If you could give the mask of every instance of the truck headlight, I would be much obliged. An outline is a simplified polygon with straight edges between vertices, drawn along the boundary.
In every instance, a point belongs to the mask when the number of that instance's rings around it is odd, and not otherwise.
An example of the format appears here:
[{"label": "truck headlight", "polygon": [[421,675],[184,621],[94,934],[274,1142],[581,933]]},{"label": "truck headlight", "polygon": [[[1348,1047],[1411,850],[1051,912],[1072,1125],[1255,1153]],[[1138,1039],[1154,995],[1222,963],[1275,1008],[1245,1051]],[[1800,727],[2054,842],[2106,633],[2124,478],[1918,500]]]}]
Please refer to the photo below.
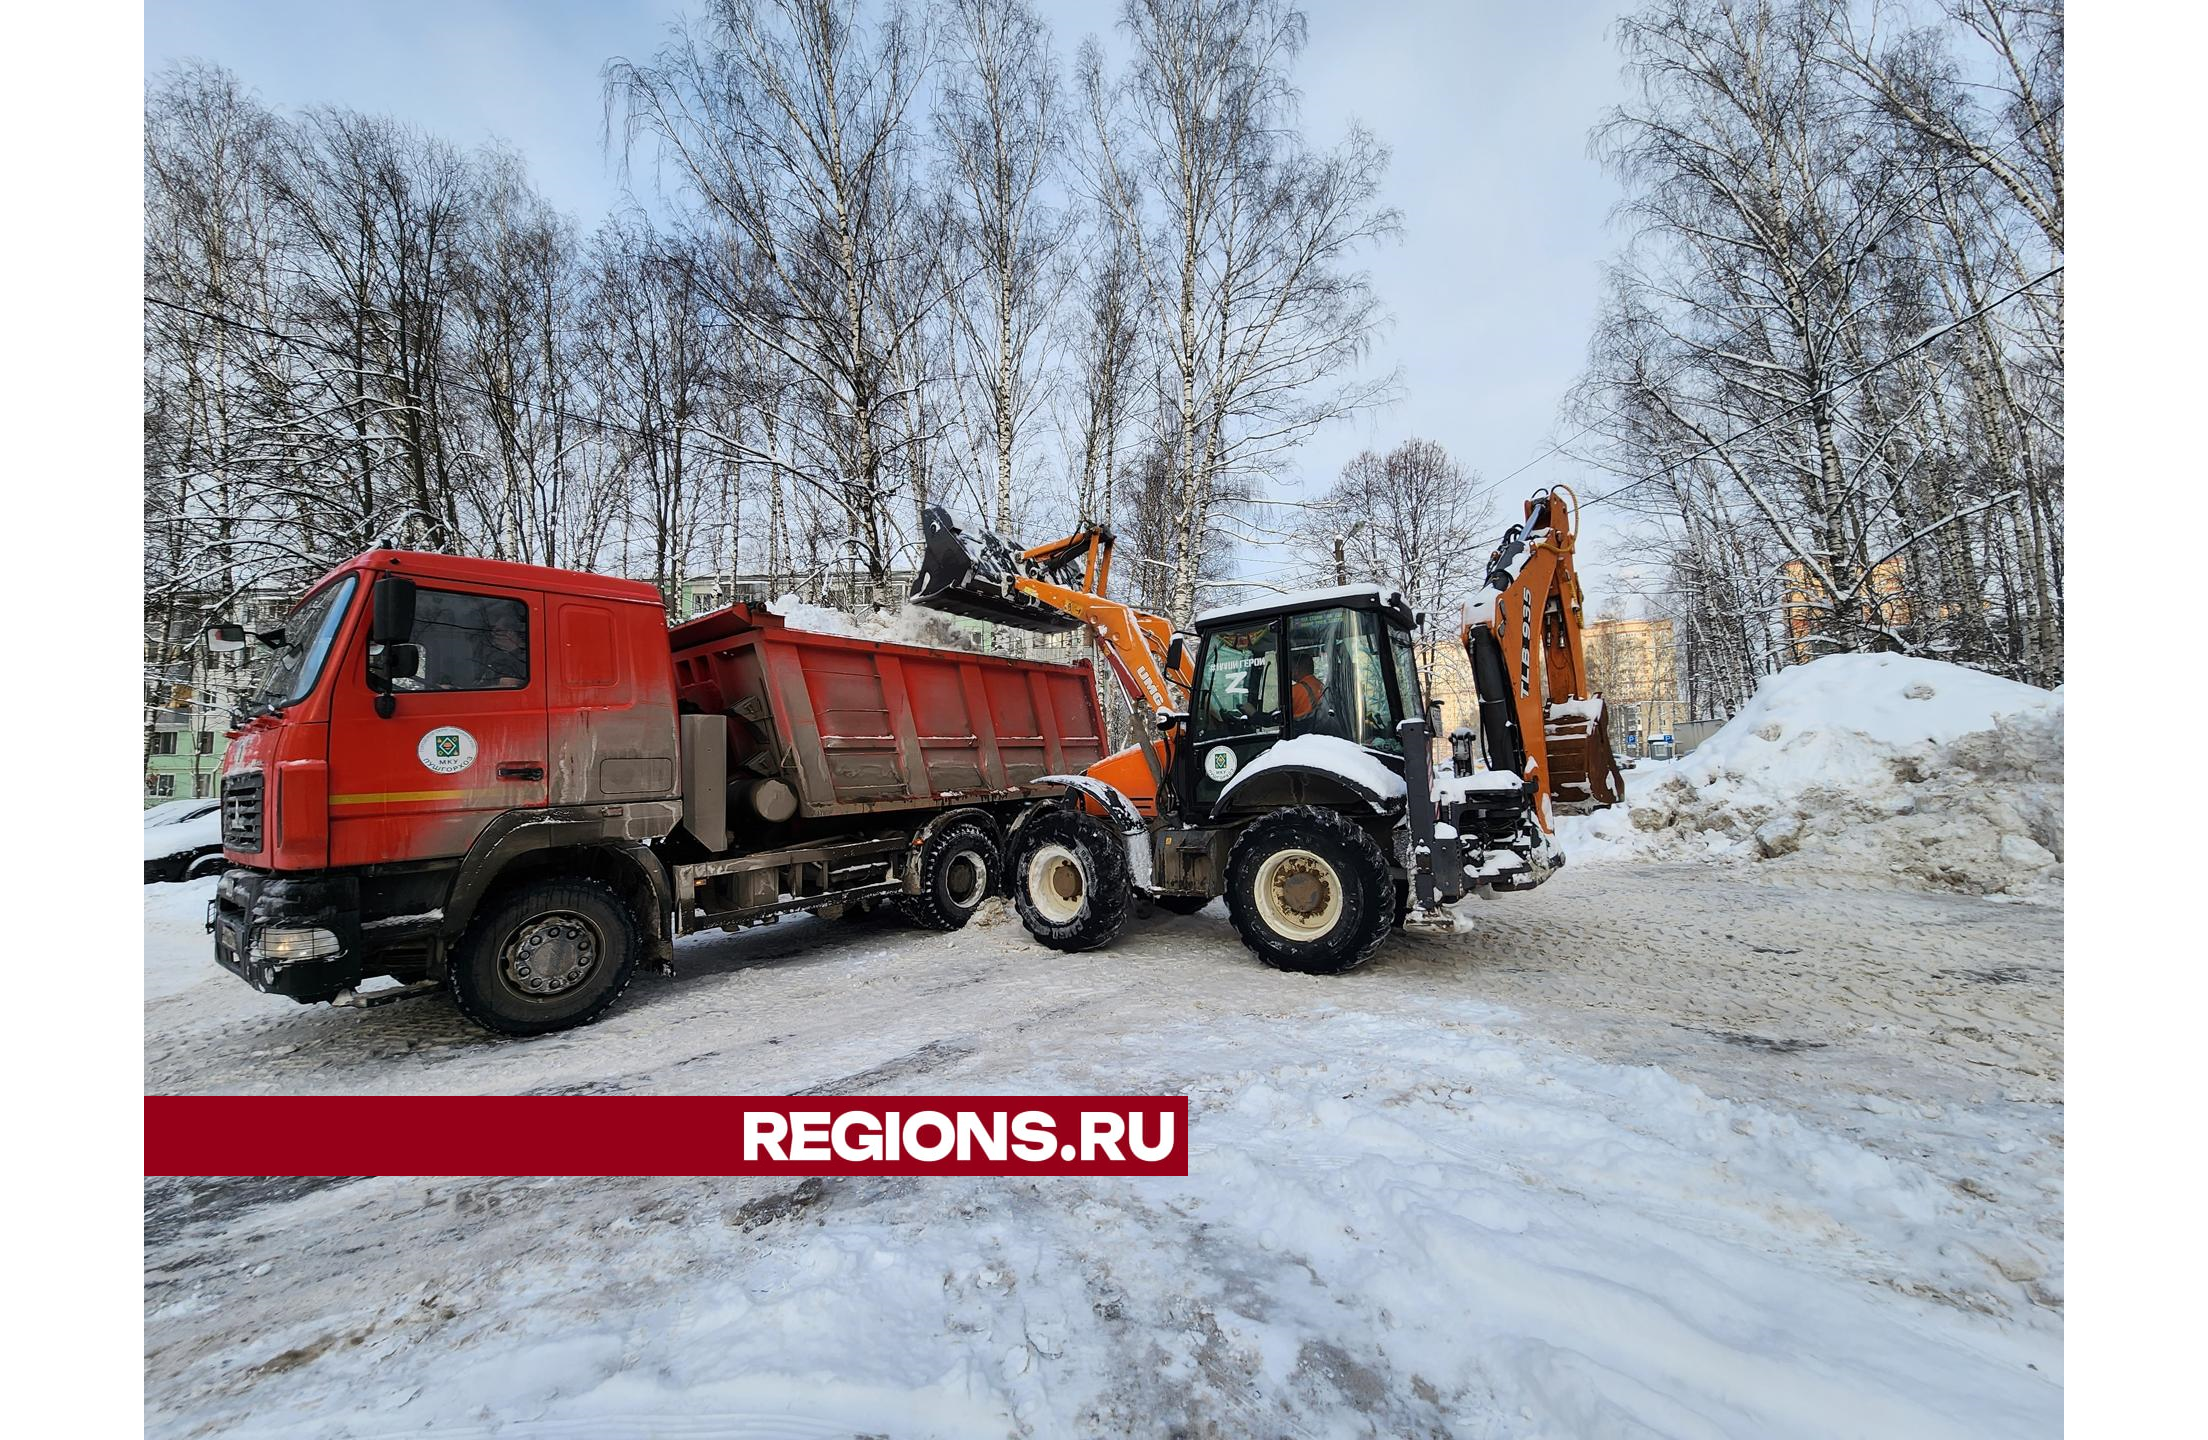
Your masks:
[{"label": "truck headlight", "polygon": [[252,940],[253,959],[278,964],[286,964],[335,956],[341,952],[341,945],[337,936],[327,930],[316,928],[272,928],[263,930]]}]

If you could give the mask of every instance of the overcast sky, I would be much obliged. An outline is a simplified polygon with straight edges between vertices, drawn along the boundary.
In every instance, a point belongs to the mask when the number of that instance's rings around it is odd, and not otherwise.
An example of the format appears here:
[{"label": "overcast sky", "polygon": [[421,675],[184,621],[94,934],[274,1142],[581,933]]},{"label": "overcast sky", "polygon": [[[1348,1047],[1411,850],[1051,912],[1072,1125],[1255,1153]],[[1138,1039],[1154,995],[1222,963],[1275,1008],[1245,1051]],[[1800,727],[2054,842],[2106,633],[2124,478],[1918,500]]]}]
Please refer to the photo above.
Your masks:
[{"label": "overcast sky", "polygon": [[[1305,93],[1304,129],[1314,144],[1329,145],[1355,116],[1393,149],[1385,197],[1405,214],[1404,240],[1371,256],[1372,274],[1393,320],[1376,347],[1379,365],[1400,364],[1405,382],[1400,402],[1320,434],[1295,462],[1307,484],[1322,486],[1360,449],[1428,437],[1491,479],[1520,468],[1556,439],[1556,407],[1581,368],[1604,263],[1620,239],[1606,220],[1618,190],[1587,155],[1587,130],[1621,94],[1620,65],[1608,36],[1615,4],[1512,4],[1501,0],[1306,0],[1311,41],[1296,79]],[[600,69],[609,56],[645,57],[684,8],[680,0],[389,0],[373,5],[275,3],[271,0],[159,0],[145,8],[148,71],[185,56],[222,63],[279,108],[324,103],[394,115],[468,148],[496,135],[521,150],[543,192],[589,227],[620,198],[620,178],[603,151]],[[1040,0],[1067,62],[1083,35],[1108,31],[1117,5]],[[1591,494],[1602,482],[1553,457],[1512,478],[1504,489],[1510,512],[1535,486],[1565,481]],[[1598,605],[1610,590],[1600,512],[1590,515],[1581,564]]]}]

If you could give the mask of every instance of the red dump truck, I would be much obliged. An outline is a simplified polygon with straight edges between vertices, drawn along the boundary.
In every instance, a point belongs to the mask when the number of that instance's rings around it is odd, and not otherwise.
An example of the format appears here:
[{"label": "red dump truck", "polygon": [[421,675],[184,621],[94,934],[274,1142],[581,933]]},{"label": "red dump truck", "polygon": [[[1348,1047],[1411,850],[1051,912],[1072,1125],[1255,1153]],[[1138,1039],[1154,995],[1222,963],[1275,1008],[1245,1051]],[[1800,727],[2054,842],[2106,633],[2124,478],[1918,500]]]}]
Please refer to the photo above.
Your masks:
[{"label": "red dump truck", "polygon": [[[741,605],[667,628],[658,591],[642,583],[512,563],[377,548],[330,571],[265,641],[275,658],[232,733],[221,781],[225,872],[208,915],[217,962],[258,989],[302,1001],[366,1005],[447,988],[465,1013],[493,1031],[526,1036],[590,1022],[616,999],[639,963],[670,965],[676,935],[764,922],[792,913],[892,902],[917,924],[961,927],[995,884],[1007,840],[1034,807],[1063,793],[1042,777],[1078,773],[1103,756],[1103,721],[1089,668],[796,631],[765,610]],[[218,650],[242,647],[243,630],[219,625],[209,635]]]}]

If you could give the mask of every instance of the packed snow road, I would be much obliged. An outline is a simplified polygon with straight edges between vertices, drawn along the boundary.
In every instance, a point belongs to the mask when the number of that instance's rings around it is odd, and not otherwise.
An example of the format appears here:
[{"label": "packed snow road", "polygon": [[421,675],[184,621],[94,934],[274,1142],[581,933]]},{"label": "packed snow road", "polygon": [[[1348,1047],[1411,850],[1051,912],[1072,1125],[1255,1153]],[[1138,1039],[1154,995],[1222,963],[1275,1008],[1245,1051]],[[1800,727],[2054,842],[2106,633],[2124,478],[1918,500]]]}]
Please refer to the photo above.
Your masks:
[{"label": "packed snow road", "polygon": [[146,1331],[148,1428],[157,1435],[1107,1434],[1998,1435],[2056,1434],[2061,1420],[2061,909],[1951,894],[1819,884],[1817,870],[1622,862],[1571,867],[1536,894],[1468,905],[1473,934],[1391,941],[1365,970],[1330,980],[1264,970],[1236,942],[1221,910],[1142,921],[1111,951],[1068,957],[1038,948],[1002,914],[948,937],[866,922],[800,921],[681,946],[676,979],[644,974],[599,1025],[528,1042],[491,1039],[436,999],[354,1014],[261,997],[214,967],[198,925],[208,883],[148,889],[147,1086],[150,1092],[923,1093],[1170,1092],[1191,1096],[1191,1174],[1184,1180],[535,1180],[148,1181]]}]

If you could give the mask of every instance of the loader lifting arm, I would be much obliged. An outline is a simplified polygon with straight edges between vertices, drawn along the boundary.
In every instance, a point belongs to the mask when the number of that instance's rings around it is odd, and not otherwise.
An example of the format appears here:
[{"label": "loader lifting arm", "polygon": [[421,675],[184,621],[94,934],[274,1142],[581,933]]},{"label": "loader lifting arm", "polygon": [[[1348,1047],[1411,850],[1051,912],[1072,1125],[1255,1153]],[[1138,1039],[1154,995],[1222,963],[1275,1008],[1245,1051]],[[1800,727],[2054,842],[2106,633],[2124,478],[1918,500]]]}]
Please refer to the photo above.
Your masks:
[{"label": "loader lifting arm", "polygon": [[1481,738],[1490,769],[1514,771],[1534,783],[1545,802],[1538,811],[1545,829],[1553,812],[1581,812],[1618,803],[1624,792],[1609,738],[1604,701],[1593,692],[1583,652],[1583,597],[1574,565],[1578,503],[1573,491],[1559,485],[1526,501],[1524,523],[1511,526],[1490,558],[1485,583],[1494,593],[1466,605],[1460,637],[1471,665],[1479,703]]},{"label": "loader lifting arm", "polygon": [[1088,630],[1139,713],[1151,716],[1183,709],[1192,680],[1193,656],[1177,652],[1170,624],[1164,617],[1138,610],[1105,594],[1116,536],[1108,528],[1092,526],[1056,541],[1021,550],[990,531],[967,538],[943,508],[929,505],[923,512],[925,546],[921,569],[912,589],[913,601],[940,610],[1035,631]]}]

